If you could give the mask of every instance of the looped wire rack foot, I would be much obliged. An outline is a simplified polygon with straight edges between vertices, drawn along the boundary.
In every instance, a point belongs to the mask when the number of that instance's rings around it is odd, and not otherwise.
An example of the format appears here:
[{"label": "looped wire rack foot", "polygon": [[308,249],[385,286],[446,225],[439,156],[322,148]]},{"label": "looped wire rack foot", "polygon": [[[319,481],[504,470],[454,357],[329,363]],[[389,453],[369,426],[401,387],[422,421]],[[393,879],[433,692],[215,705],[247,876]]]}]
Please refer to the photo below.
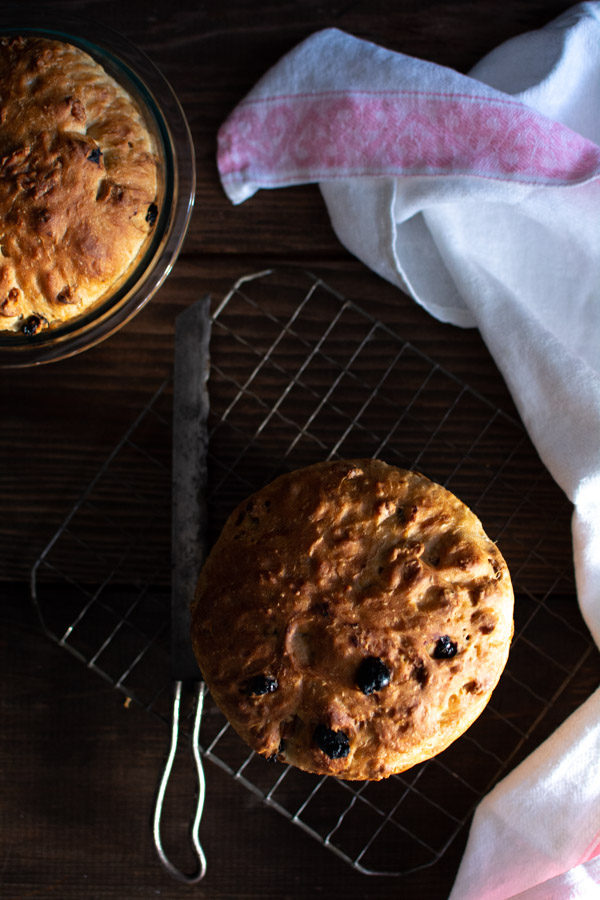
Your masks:
[{"label": "looped wire rack foot", "polygon": [[[522,426],[392,331],[307,271],[271,271],[244,277],[213,307],[210,369],[209,490],[210,545],[236,503],[283,471],[331,457],[377,456],[402,467],[419,469],[454,492],[476,512],[508,561],[516,591],[516,631],[508,666],[484,714],[463,737],[436,758],[381,783],[355,783],[316,777],[251,754],[208,698],[200,739],[203,755],[364,874],[401,875],[435,863],[468,823],[480,798],[541,740],[550,709],[594,648],[575,603],[570,536],[571,507],[543,467]],[[45,630],[53,639],[138,704],[169,722],[171,699],[169,660],[171,383],[168,379],[157,390],[36,561],[31,574],[32,596]],[[548,518],[549,499],[557,515]]]}]

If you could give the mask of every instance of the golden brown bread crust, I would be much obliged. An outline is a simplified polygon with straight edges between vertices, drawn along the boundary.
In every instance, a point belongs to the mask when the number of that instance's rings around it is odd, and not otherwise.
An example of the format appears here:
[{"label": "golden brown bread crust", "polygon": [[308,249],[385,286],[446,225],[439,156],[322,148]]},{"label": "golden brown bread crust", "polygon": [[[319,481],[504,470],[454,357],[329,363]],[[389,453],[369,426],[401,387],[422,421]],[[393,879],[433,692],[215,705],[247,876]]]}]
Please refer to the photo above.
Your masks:
[{"label": "golden brown bread crust", "polygon": [[473,513],[451,493],[418,473],[401,470],[377,460],[323,462],[278,478],[238,507],[228,520],[201,573],[192,614],[192,638],[197,658],[212,695],[241,736],[258,752],[293,764],[304,770],[349,779],[381,779],[439,753],[467,729],[485,707],[505,665],[512,635],[513,593],[507,565]]},{"label": "golden brown bread crust", "polygon": [[23,330],[28,334],[73,318],[107,295],[133,265],[151,230],[156,216],[158,158],[155,143],[134,101],[89,55],[67,43],[35,37],[3,37],[0,46],[0,330]]}]

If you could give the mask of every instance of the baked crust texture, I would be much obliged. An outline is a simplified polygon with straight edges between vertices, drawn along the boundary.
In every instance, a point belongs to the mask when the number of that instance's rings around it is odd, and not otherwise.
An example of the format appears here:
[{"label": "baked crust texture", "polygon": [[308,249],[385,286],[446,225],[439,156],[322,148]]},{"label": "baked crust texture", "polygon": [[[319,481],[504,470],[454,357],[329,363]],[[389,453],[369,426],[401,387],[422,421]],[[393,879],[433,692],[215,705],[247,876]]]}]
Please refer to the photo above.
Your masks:
[{"label": "baked crust texture", "polygon": [[157,211],[158,161],[156,145],[138,107],[126,91],[89,55],[70,44],[38,37],[0,38],[0,330],[22,331],[28,335],[73,318],[110,293],[131,269],[152,230]]},{"label": "baked crust texture", "polygon": [[203,675],[214,698],[241,737],[260,754],[293,764],[303,770],[354,780],[378,780],[404,770],[440,752],[463,733],[483,711],[507,661],[513,626],[513,592],[507,564],[473,512],[450,492],[420,474],[393,467],[378,459],[323,462],[282,476],[242,503],[230,516],[201,573],[192,612],[192,641]]}]

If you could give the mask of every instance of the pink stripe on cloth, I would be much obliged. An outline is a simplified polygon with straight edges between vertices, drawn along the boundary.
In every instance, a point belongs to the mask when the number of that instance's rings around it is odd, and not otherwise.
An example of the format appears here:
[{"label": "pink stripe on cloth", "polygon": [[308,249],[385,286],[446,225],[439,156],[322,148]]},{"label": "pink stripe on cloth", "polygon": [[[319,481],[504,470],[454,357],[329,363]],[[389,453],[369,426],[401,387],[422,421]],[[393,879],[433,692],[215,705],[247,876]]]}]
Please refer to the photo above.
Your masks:
[{"label": "pink stripe on cloth", "polygon": [[272,186],[346,176],[368,175],[463,174],[536,183],[577,183],[600,175],[600,147],[577,133],[515,101],[431,93],[389,91],[310,94],[242,101],[219,130],[218,166],[223,181],[245,179],[261,185]]},{"label": "pink stripe on cloth", "polygon": [[580,864],[591,861],[597,857],[600,857],[600,833],[595,836],[595,837],[591,844],[587,848],[580,861]]}]

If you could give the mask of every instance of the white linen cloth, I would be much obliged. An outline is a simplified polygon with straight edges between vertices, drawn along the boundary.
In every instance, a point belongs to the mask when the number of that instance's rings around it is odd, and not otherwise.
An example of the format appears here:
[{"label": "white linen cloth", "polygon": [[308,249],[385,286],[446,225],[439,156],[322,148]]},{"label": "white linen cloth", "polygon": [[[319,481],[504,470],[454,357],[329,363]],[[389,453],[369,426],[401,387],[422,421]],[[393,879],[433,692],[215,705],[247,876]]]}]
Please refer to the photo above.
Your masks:
[{"label": "white linen cloth", "polygon": [[[530,435],[549,471],[574,504],[573,547],[579,604],[595,641],[600,641],[600,2],[580,3],[541,30],[512,39],[485,57],[467,77],[447,68],[383,49],[332,28],[316,33],[285,56],[232,112],[219,132],[218,164],[223,188],[233,203],[240,203],[260,189],[318,181],[337,236],[347,248],[380,275],[402,288],[439,319],[461,326],[477,326],[505,378]],[[503,900],[510,897],[551,900],[600,897],[600,691],[596,691],[546,742],[508,776],[478,806],[451,900]]]}]

